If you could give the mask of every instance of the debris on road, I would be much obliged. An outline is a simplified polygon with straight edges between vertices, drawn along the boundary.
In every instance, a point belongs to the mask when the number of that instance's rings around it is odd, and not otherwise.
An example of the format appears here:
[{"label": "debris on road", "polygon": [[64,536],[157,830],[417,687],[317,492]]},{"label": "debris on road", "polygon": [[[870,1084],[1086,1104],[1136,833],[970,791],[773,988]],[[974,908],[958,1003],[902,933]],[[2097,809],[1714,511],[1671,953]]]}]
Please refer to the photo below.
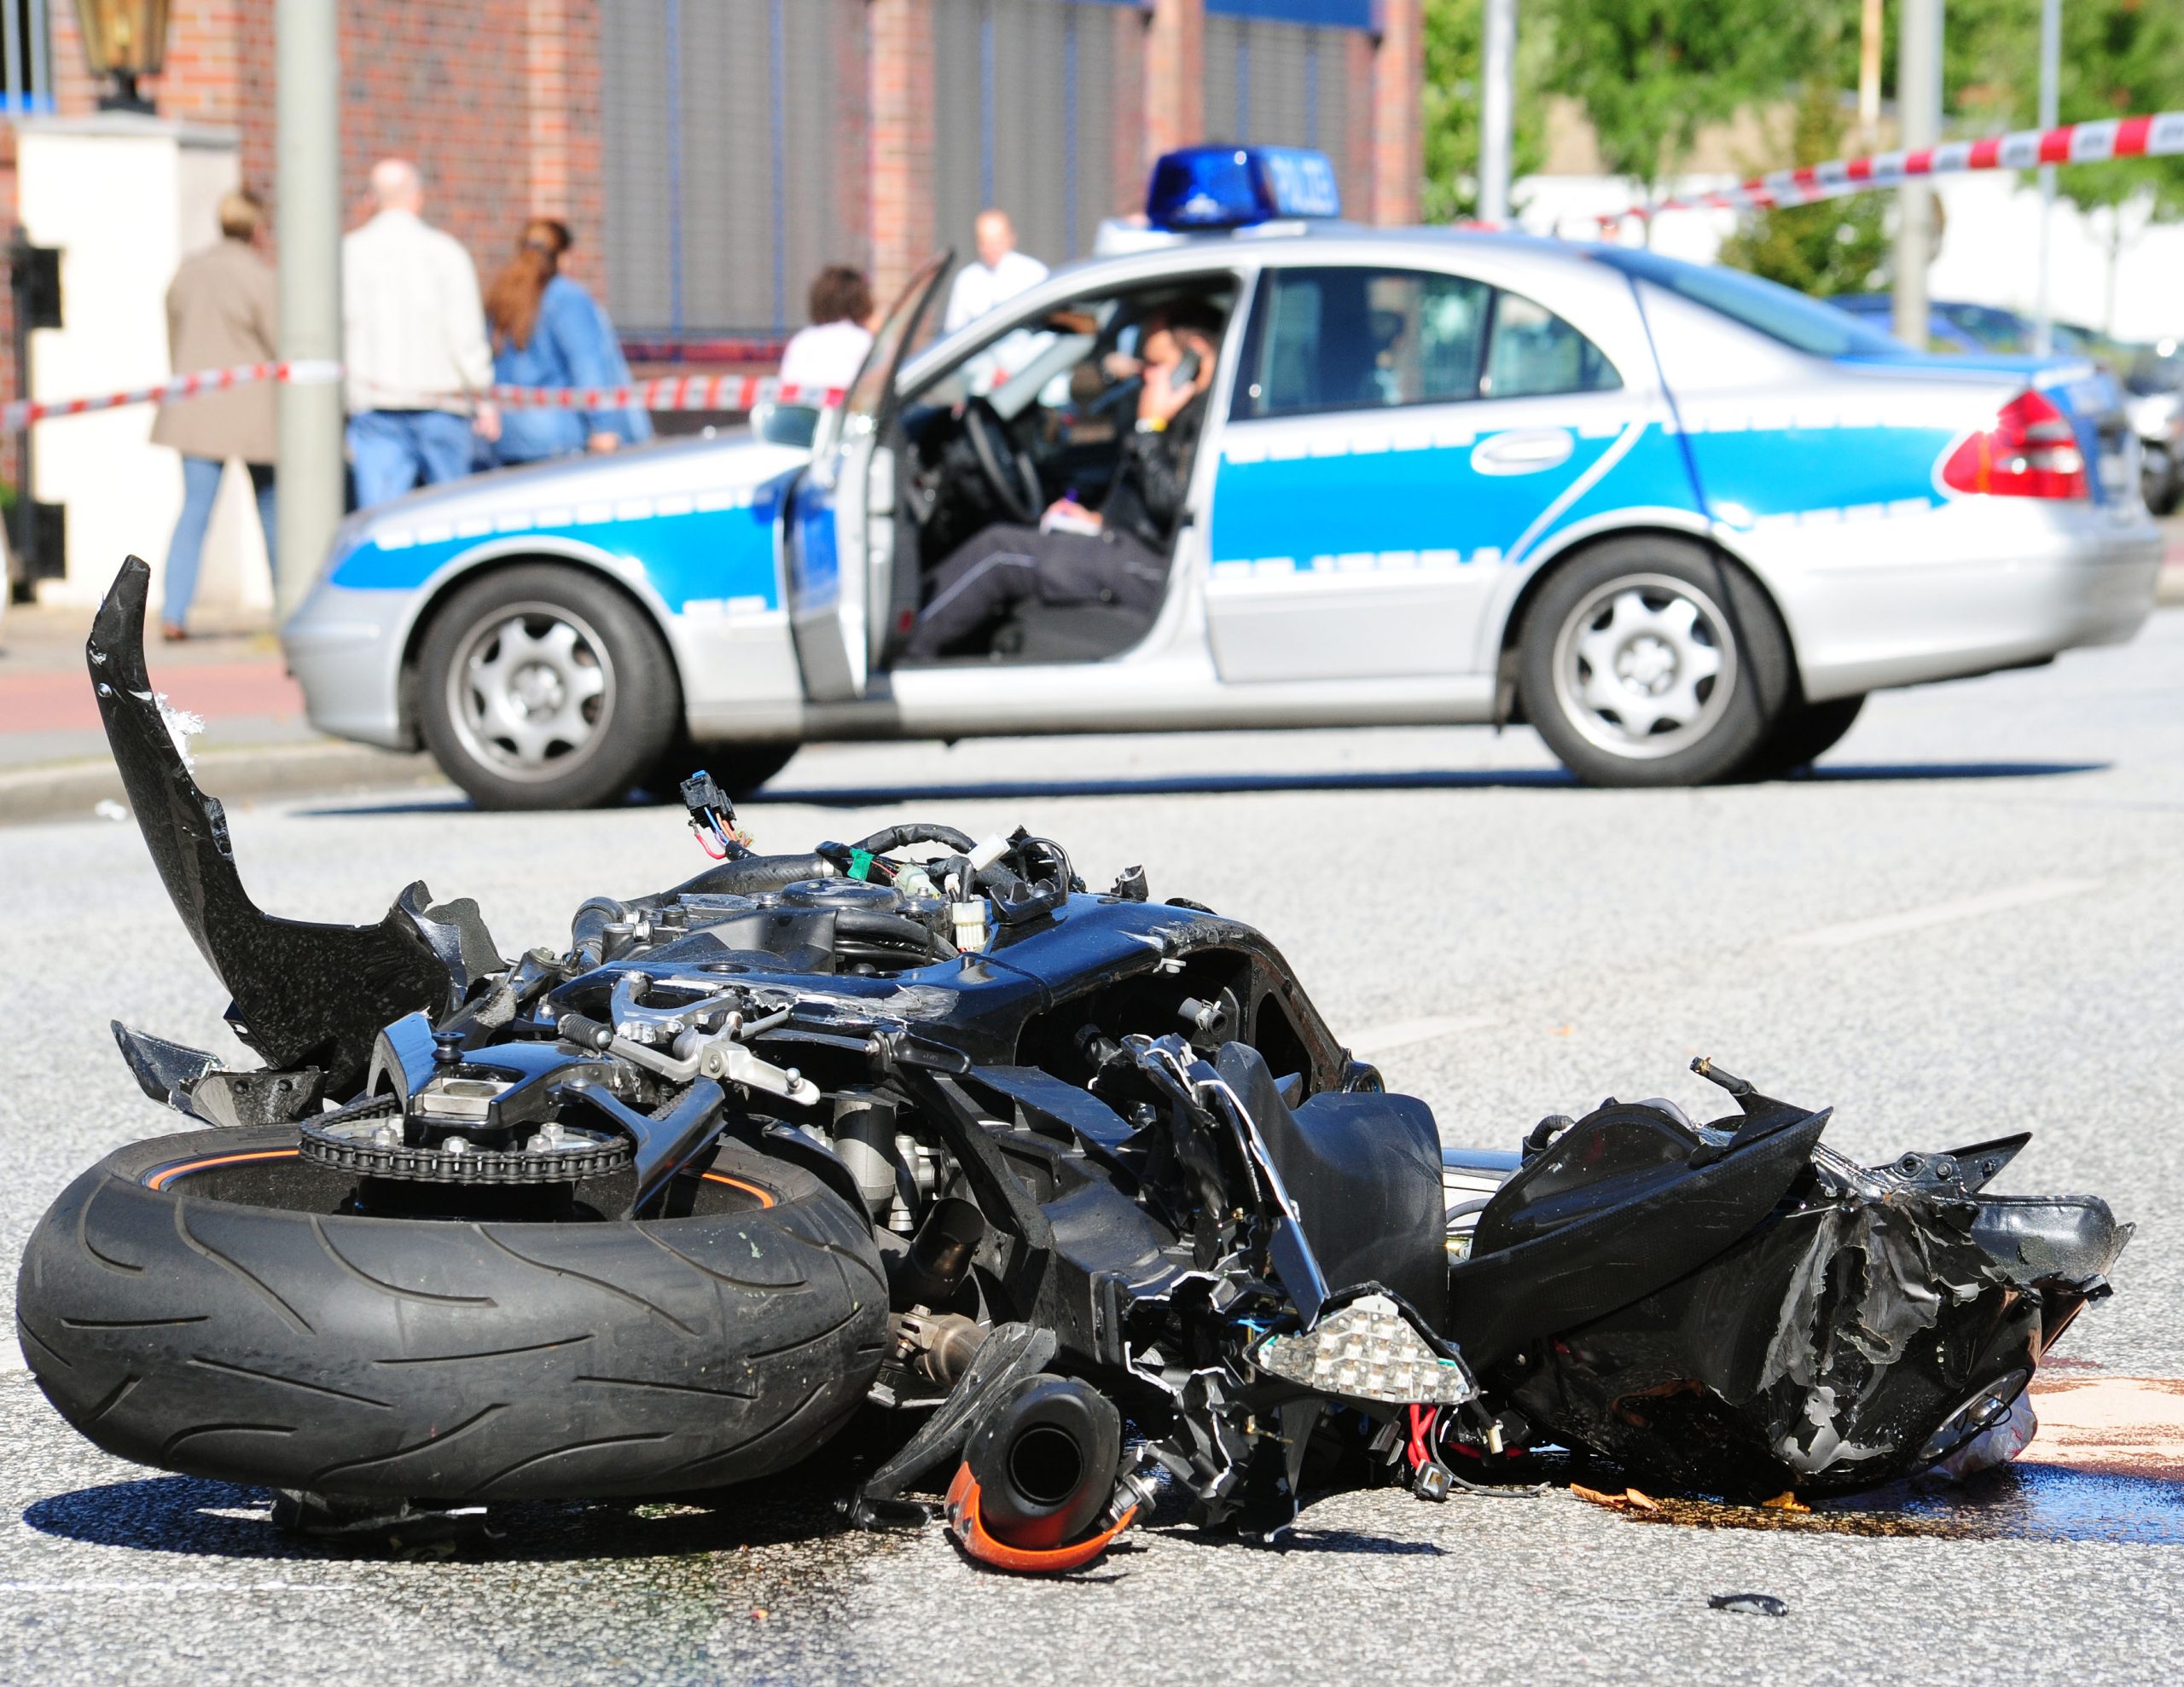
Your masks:
[{"label": "debris on road", "polygon": [[1611,1493],[1572,1483],[1569,1491],[1574,1497],[1588,1503],[1614,1510],[1658,1516],[1662,1510],[1660,1504],[1637,1489],[1627,1488],[1620,1493]]},{"label": "debris on road", "polygon": [[[142,674],[146,570],[132,560],[99,612],[90,654],[113,751],[155,864],[261,1070],[115,1025],[138,1084],[196,1128],[120,1148],[62,1192],[26,1249],[18,1316],[38,1384],[72,1424],[109,1452],[194,1475],[340,1498],[341,1516],[729,1487],[816,1451],[869,1405],[897,1442],[848,1505],[864,1528],[921,1524],[946,1471],[949,1524],[968,1555],[996,1568],[1053,1573],[1089,1562],[1170,1488],[1193,1523],[1271,1538],[1294,1523],[1310,1461],[1317,1487],[1394,1478],[1429,1496],[1503,1474],[1528,1446],[1576,1446],[1657,1485],[1778,1498],[1750,1516],[1814,1523],[1798,1496],[1854,1492],[1923,1470],[2006,1419],[2048,1344],[2092,1301],[2130,1233],[2097,1198],[1984,1195],[2025,1135],[1863,1167],[1820,1143],[1828,1119],[1697,1060],[1734,1110],[1705,1124],[1658,1099],[1553,1118],[1506,1156],[1441,1150],[1431,1112],[1344,1050],[1264,936],[1192,901],[1155,901],[1139,872],[1091,894],[1054,840],[909,823],[796,855],[752,854],[713,781],[685,786],[707,868],[673,890],[582,903],[567,947],[505,959],[473,903],[410,886],[373,925],[311,925],[264,914],[241,884],[221,805],[198,788]],[[1631,1488],[1577,1496],[1647,1522],[1693,1522],[1705,1506]]]},{"label": "debris on road", "polygon": [[1708,1603],[1711,1609],[1734,1614],[1786,1617],[1789,1615],[1789,1607],[1786,1602],[1778,1597],[1759,1592],[1739,1592],[1710,1596]]}]

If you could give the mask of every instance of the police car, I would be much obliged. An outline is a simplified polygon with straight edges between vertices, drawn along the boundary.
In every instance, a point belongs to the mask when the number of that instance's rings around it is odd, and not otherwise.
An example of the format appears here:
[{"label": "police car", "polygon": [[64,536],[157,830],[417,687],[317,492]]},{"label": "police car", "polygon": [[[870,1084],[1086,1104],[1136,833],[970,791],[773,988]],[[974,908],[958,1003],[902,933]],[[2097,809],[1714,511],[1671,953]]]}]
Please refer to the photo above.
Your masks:
[{"label": "police car", "polygon": [[[844,406],[825,413],[808,448],[776,426],[471,478],[353,518],[283,639],[319,728],[394,749],[423,745],[482,805],[545,808],[611,801],[699,756],[730,786],[755,786],[812,740],[1400,723],[1529,722],[1577,776],[1602,785],[1670,785],[1763,775],[1804,762],[1841,738],[1869,692],[2043,662],[2065,649],[2129,638],[2150,612],[2161,543],[2136,496],[2135,442],[2068,363],[2000,374],[1913,353],[1827,307],[1752,278],[1617,246],[1341,223],[1325,159],[1282,149],[1201,148],[1157,167],[1144,224],[957,334],[916,349],[947,260],[929,264],[892,308]],[[1162,600],[1148,612],[1099,601],[1024,603],[971,648],[913,664],[901,652],[931,570],[995,521],[1034,522],[1065,496],[1095,507],[1136,417],[1136,355],[1144,324],[1184,299],[1222,324],[1206,415]]]}]

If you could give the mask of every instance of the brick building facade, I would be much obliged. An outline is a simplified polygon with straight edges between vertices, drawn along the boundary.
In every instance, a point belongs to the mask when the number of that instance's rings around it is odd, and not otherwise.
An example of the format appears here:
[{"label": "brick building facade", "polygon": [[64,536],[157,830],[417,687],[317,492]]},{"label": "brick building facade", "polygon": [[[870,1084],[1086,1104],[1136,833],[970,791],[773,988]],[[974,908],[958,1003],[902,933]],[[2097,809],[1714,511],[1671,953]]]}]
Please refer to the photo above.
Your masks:
[{"label": "brick building facade", "polygon": [[[828,260],[867,264],[882,299],[940,245],[967,247],[970,215],[989,200],[1011,210],[1034,253],[1052,262],[1082,254],[1100,217],[1134,209],[1154,155],[1204,137],[1317,144],[1334,156],[1352,216],[1393,223],[1415,217],[1420,167],[1421,0],[340,0],[344,192],[352,223],[363,217],[369,167],[388,154],[415,157],[428,179],[427,216],[465,242],[485,273],[509,251],[526,215],[563,217],[578,232],[570,270],[602,295],[625,331],[692,342],[729,334],[765,339],[799,325],[807,273]],[[164,116],[237,131],[244,179],[270,198],[275,175],[273,0],[175,0],[165,71],[142,84]],[[49,6],[53,107],[66,116],[95,107],[73,6]],[[11,136],[0,144],[0,190],[11,202]]]}]

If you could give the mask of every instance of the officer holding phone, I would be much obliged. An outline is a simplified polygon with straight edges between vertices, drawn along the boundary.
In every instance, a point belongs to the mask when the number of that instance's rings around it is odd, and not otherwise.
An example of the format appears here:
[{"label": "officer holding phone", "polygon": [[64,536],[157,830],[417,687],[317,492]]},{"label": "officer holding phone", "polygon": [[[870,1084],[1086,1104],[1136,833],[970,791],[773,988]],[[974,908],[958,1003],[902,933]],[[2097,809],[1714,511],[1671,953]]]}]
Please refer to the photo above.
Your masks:
[{"label": "officer holding phone", "polygon": [[1176,529],[1184,509],[1222,327],[1217,313],[1178,303],[1150,313],[1141,326],[1141,383],[1134,432],[1126,438],[1114,480],[1098,511],[1066,496],[1048,507],[1037,527],[1007,523],[989,525],[957,548],[934,572],[926,601],[909,634],[903,653],[909,661],[930,659],[966,646],[1017,604],[1033,598],[1054,606],[1101,601],[1152,612],[1163,597]]}]

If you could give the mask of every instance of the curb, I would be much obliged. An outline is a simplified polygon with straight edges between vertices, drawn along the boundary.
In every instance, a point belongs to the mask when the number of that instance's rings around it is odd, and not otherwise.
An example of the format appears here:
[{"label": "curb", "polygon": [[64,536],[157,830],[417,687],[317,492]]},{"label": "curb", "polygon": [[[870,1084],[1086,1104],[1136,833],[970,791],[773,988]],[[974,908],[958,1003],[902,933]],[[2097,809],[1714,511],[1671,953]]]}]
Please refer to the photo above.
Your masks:
[{"label": "curb", "polygon": [[[389,752],[354,745],[328,742],[204,752],[196,757],[196,774],[208,793],[226,799],[267,797],[315,797],[350,791],[414,787],[451,789],[428,755]],[[61,819],[90,819],[100,802],[127,803],[119,772],[110,759],[102,759],[0,772],[0,826]]]}]

